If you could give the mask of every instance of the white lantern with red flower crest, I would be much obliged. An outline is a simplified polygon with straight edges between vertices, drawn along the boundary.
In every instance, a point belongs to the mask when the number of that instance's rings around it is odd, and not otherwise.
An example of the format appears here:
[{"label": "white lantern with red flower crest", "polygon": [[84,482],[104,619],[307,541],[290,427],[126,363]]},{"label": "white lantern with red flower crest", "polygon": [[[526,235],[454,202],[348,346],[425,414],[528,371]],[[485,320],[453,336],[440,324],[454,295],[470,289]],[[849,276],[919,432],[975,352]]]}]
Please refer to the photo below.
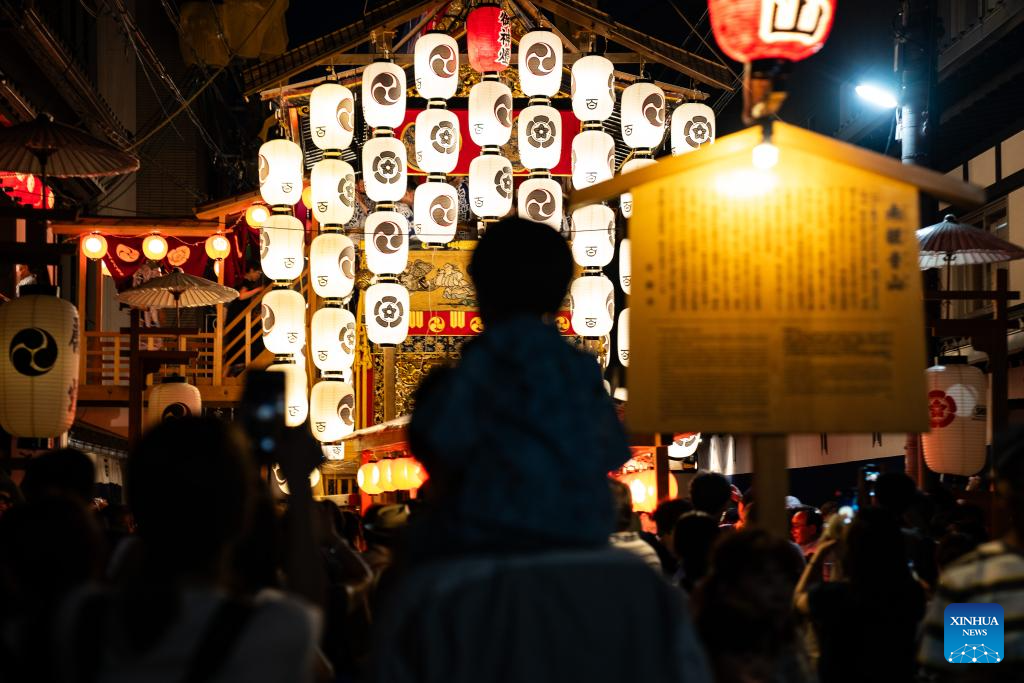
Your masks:
[{"label": "white lantern with red flower crest", "polygon": [[931,431],[922,435],[925,462],[931,470],[939,473],[966,476],[977,474],[984,466],[986,459],[987,400],[988,385],[985,375],[978,368],[965,364],[949,364],[930,368],[926,370]]}]

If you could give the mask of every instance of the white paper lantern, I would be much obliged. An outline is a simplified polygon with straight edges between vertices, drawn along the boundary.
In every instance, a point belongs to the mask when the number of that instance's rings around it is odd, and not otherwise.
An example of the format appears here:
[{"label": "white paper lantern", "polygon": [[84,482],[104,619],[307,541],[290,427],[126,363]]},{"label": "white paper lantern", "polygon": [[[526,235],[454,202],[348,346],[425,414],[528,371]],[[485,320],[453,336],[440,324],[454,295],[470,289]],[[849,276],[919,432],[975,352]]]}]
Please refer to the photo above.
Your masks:
[{"label": "white paper lantern", "polygon": [[354,315],[345,308],[329,306],[316,310],[311,319],[311,338],[312,360],[314,364],[321,372],[342,373],[352,368],[355,356],[356,334],[356,323]]},{"label": "white paper lantern", "polygon": [[416,118],[414,139],[416,160],[416,165],[419,169],[428,173],[449,173],[454,170],[458,161],[460,145],[460,125],[457,116],[451,111],[444,109],[428,109],[419,113]]},{"label": "white paper lantern", "polygon": [[560,38],[552,31],[531,31],[524,35],[519,42],[518,65],[522,91],[529,97],[552,97],[557,94],[561,86],[562,70],[563,46]]},{"label": "white paper lantern", "polygon": [[532,105],[523,109],[518,119],[518,148],[522,165],[531,170],[541,169],[546,170],[553,168],[559,161],[562,143],[561,136],[561,118],[559,112],[551,106],[543,105]]},{"label": "white paper lantern", "polygon": [[987,396],[988,387],[986,377],[978,368],[964,364],[931,367],[926,370],[931,431],[922,435],[925,462],[931,470],[939,473],[966,476],[977,474],[986,463]]},{"label": "white paper lantern", "polygon": [[314,383],[310,396],[310,404],[309,408],[311,432],[316,439],[322,442],[336,441],[353,432],[355,427],[355,393],[350,385],[342,381],[327,379]]},{"label": "white paper lantern", "polygon": [[611,115],[615,105],[614,64],[604,57],[597,55],[588,55],[577,60],[573,65],[571,71],[571,96],[573,111],[579,121],[603,121]]},{"label": "white paper lantern", "polygon": [[511,135],[513,107],[512,95],[509,87],[498,81],[485,80],[474,85],[470,91],[468,107],[468,116],[471,139],[479,146],[499,146],[509,142]]},{"label": "white paper lantern", "polygon": [[671,146],[673,154],[677,155],[694,151],[704,145],[714,143],[716,134],[716,123],[714,110],[709,106],[698,103],[683,103],[673,111],[671,122]]},{"label": "white paper lantern", "polygon": [[269,205],[292,206],[300,200],[303,187],[303,159],[301,149],[296,143],[283,139],[276,139],[264,143],[259,149],[258,166],[261,197]]},{"label": "white paper lantern", "polygon": [[560,230],[563,216],[563,206],[562,188],[558,181],[551,178],[529,178],[521,183],[518,189],[518,215],[522,218],[536,222],[546,224],[556,230]]},{"label": "white paper lantern", "polygon": [[272,280],[285,282],[293,280],[301,275],[304,268],[304,228],[302,222],[290,215],[274,214],[266,220],[260,230],[260,247],[261,267],[265,275]]},{"label": "white paper lantern", "polygon": [[398,202],[407,190],[407,155],[405,146],[399,138],[387,137],[376,137],[366,141],[362,151],[362,160],[363,176],[366,194],[372,200],[378,202]]},{"label": "white paper lantern", "polygon": [[[624,174],[654,164],[656,160],[649,158],[638,158],[634,157],[625,162],[621,168],[621,173]],[[633,194],[628,192],[621,195],[619,207],[623,217],[628,218],[632,216],[633,210]]]},{"label": "white paper lantern", "polygon": [[584,267],[603,267],[610,263],[614,255],[615,213],[610,207],[602,204],[593,204],[572,211],[572,251],[575,262]]},{"label": "white paper lantern", "polygon": [[618,320],[617,337],[617,342],[618,360],[623,367],[629,367],[630,342],[629,331],[629,308],[625,308],[620,312]]},{"label": "white paper lantern", "polygon": [[425,244],[441,245],[450,242],[456,236],[458,213],[458,196],[455,188],[445,182],[434,182],[428,181],[417,186],[414,196],[414,219],[413,228],[418,239]]},{"label": "white paper lantern", "polygon": [[660,87],[648,82],[636,82],[623,90],[621,109],[621,129],[624,142],[632,148],[654,148],[660,145],[664,137],[666,122],[666,102],[664,92]]},{"label": "white paper lantern", "polygon": [[415,45],[414,67],[415,83],[419,96],[425,99],[447,99],[453,97],[458,87],[459,63],[459,48],[456,40],[450,35],[440,32],[430,32],[418,38]]},{"label": "white paper lantern", "polygon": [[579,334],[585,337],[595,338],[610,334],[614,320],[614,290],[611,282],[605,275],[584,275],[574,280],[570,289],[571,303],[571,320],[573,329]]},{"label": "white paper lantern", "polygon": [[409,241],[408,236],[409,228],[408,221],[403,215],[393,211],[376,211],[367,216],[364,226],[364,246],[367,268],[376,275],[389,274],[397,275],[404,271],[408,262]]},{"label": "white paper lantern", "polygon": [[573,138],[572,147],[572,180],[574,189],[582,189],[612,178],[614,173],[615,159],[614,140],[610,135],[600,130],[584,130]]},{"label": "white paper lantern", "polygon": [[307,419],[309,407],[307,389],[307,376],[303,366],[296,363],[276,363],[267,367],[267,371],[285,373],[285,424],[289,427],[301,426]]},{"label": "white paper lantern", "polygon": [[264,345],[272,353],[276,355],[299,353],[306,343],[305,326],[305,317],[306,301],[300,293],[289,289],[272,289],[263,296],[261,303],[262,328]]},{"label": "white paper lantern", "polygon": [[68,302],[51,295],[24,293],[21,297],[0,305],[0,416],[0,423],[7,432],[16,437],[46,438],[59,436],[68,430],[74,421],[79,383],[79,364],[80,342],[79,317],[76,308]]},{"label": "white paper lantern", "polygon": [[631,241],[627,238],[620,241],[618,267],[620,287],[625,294],[630,294],[631,288]]},{"label": "white paper lantern", "polygon": [[353,138],[355,109],[353,93],[348,88],[338,83],[328,82],[315,87],[310,94],[309,107],[309,115],[310,135],[313,142],[320,150],[343,150],[350,146]]},{"label": "white paper lantern", "polygon": [[355,202],[355,172],[350,164],[340,159],[328,158],[314,164],[310,174],[310,188],[313,213],[320,226],[342,226],[349,222],[354,214]]},{"label": "white paper lantern", "polygon": [[314,238],[310,246],[310,273],[312,288],[319,297],[327,299],[342,299],[350,295],[354,286],[356,270],[355,260],[356,256],[355,246],[351,239],[340,233],[323,233]]},{"label": "white paper lantern", "polygon": [[507,158],[494,154],[487,154],[475,158],[471,161],[469,171],[469,197],[471,209],[476,216],[483,218],[497,218],[505,216],[511,209],[513,192],[511,163]]},{"label": "white paper lantern", "polygon": [[321,446],[324,458],[330,461],[337,461],[344,460],[345,454],[345,444],[343,443],[325,444]]},{"label": "white paper lantern", "polygon": [[376,283],[367,288],[365,309],[367,334],[371,342],[375,344],[397,345],[403,342],[408,334],[410,303],[408,290],[398,283]]},{"label": "white paper lantern", "polygon": [[202,415],[202,402],[200,390],[196,387],[186,382],[184,377],[176,376],[171,376],[163,379],[161,383],[153,386],[149,391],[144,419],[145,427],[150,428],[164,421]]},{"label": "white paper lantern", "polygon": [[363,71],[361,98],[365,123],[372,128],[397,128],[403,121],[406,109],[406,76],[402,67],[390,62],[373,62]]}]

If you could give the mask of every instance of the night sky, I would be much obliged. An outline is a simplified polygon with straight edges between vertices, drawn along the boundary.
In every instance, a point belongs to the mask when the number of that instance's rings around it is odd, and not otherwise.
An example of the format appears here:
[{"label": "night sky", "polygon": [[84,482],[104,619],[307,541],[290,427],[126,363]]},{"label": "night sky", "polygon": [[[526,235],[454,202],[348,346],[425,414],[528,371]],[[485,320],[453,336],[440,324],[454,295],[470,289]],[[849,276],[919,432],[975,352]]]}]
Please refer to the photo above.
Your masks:
[{"label": "night sky", "polygon": [[[830,134],[840,125],[839,90],[843,83],[870,77],[874,80],[892,78],[892,26],[898,6],[897,0],[859,0],[838,3],[835,25],[829,41],[819,54],[794,66],[790,81],[790,97],[780,115],[784,120]],[[673,7],[673,3],[694,24],[704,18],[699,27],[707,42],[714,45],[706,15],[707,0],[600,0],[596,6],[616,20],[705,57],[710,56],[698,37],[694,36]],[[355,21],[364,11],[364,0],[325,3],[320,0],[292,0],[286,15],[291,48]],[[739,129],[739,97],[735,97],[720,117],[719,132],[725,134]],[[654,78],[687,86],[692,85],[689,78],[655,65],[649,65],[648,72]],[[371,9],[384,0],[367,0],[365,4]],[[721,95],[721,91],[712,90],[712,104]],[[624,65],[623,70],[635,69],[636,65]],[[733,63],[731,67],[738,72],[740,67]]]}]

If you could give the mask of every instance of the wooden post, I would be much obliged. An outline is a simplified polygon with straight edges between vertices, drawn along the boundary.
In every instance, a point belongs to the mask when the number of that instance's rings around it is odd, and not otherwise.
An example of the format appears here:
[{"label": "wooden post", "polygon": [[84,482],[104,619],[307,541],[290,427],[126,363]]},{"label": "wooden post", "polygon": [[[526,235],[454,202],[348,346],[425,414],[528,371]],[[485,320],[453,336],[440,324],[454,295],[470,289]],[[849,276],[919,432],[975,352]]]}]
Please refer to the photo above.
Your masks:
[{"label": "wooden post", "polygon": [[79,249],[78,254],[77,289],[77,304],[79,324],[80,357],[79,384],[85,384],[87,365],[86,321],[87,311],[87,300],[86,296],[87,284],[88,261],[83,251]]},{"label": "wooden post", "polygon": [[396,374],[396,354],[397,348],[394,346],[387,346],[383,348],[383,357],[384,361],[383,374],[384,395],[383,416],[385,422],[393,419],[397,417]]},{"label": "wooden post", "polygon": [[[223,339],[225,308],[223,304],[218,303],[216,306],[215,326],[213,344],[212,383],[215,386],[221,386],[223,379]],[[221,260],[221,266],[218,270],[217,277],[218,284],[224,285],[224,262]]]},{"label": "wooden post", "polygon": [[755,525],[777,536],[788,538],[788,527],[784,500],[788,493],[787,448],[787,436],[782,434],[753,435],[753,450],[754,472],[753,484],[756,497]]},{"label": "wooden post", "polygon": [[663,501],[670,499],[669,478],[671,475],[669,471],[668,449],[668,445],[663,445],[661,434],[657,433],[655,437],[654,465],[655,473],[656,499],[659,504]]},{"label": "wooden post", "polygon": [[130,312],[129,353],[129,444],[134,445],[138,440],[141,434],[142,418],[142,404],[145,379],[142,375],[142,368],[139,345],[139,310],[133,307]]}]

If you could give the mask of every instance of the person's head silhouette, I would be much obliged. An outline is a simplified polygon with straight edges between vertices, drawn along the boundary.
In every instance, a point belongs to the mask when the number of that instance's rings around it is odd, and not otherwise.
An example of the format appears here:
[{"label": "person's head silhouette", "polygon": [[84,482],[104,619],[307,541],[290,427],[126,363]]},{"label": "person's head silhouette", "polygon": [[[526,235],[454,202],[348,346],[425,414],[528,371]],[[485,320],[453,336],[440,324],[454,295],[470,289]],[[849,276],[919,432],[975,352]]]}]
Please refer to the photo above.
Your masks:
[{"label": "person's head silhouette", "polygon": [[514,317],[525,316],[539,317],[559,311],[573,274],[573,262],[571,252],[565,240],[554,230],[548,226],[512,216],[494,224],[479,241],[471,260],[469,271],[476,289],[479,307],[485,323],[489,324]]}]

